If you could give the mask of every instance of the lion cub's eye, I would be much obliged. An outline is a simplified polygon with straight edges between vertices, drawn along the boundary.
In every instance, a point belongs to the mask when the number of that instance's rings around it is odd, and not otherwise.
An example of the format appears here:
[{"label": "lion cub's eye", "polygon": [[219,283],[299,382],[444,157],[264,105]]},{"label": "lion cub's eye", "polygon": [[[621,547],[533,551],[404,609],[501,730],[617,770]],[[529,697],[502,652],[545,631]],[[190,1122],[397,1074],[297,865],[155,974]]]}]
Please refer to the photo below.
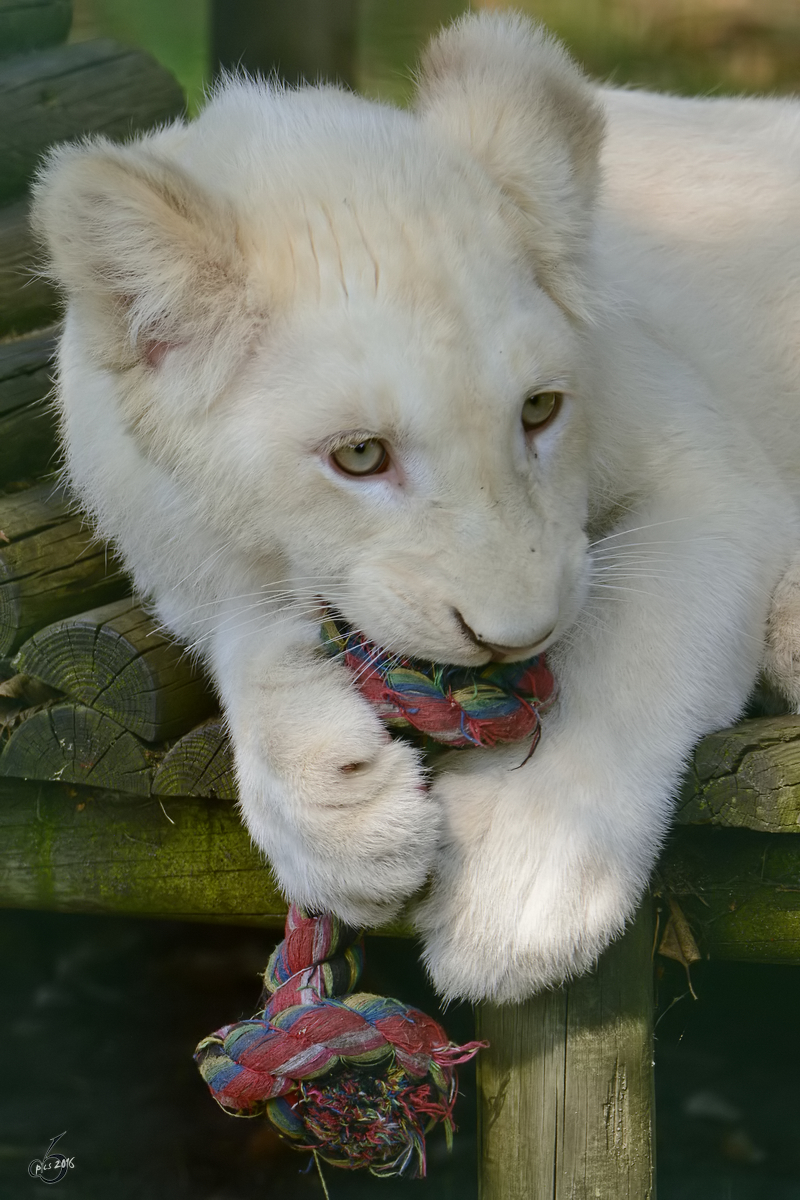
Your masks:
[{"label": "lion cub's eye", "polygon": [[379,474],[386,470],[389,464],[389,457],[383,443],[376,439],[368,439],[354,444],[341,446],[331,453],[331,458],[336,467],[345,474],[352,476],[363,476]]},{"label": "lion cub's eye", "polygon": [[522,423],[526,431],[538,430],[542,428],[554,418],[560,408],[562,397],[562,393],[555,391],[543,391],[532,394],[525,399],[522,410]]}]

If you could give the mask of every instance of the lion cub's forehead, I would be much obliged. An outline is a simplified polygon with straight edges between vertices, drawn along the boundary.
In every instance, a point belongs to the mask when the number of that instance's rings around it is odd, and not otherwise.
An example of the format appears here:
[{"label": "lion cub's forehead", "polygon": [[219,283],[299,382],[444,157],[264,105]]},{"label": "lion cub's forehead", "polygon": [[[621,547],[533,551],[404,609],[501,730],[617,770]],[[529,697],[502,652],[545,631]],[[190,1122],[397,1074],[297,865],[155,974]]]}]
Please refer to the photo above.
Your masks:
[{"label": "lion cub's forehead", "polygon": [[496,238],[486,222],[472,221],[469,211],[443,211],[434,204],[413,204],[415,197],[401,198],[365,194],[354,187],[348,196],[300,197],[249,227],[250,267],[272,298],[287,305],[366,303],[370,299],[388,299],[424,313],[437,324],[449,321],[461,325],[507,295],[509,290],[522,292],[534,282],[517,269],[502,236]]},{"label": "lion cub's forehead", "polygon": [[255,272],[277,301],[328,301],[337,293],[387,289],[437,308],[447,301],[448,283],[460,290],[478,274],[483,288],[499,287],[519,251],[501,214],[502,200],[499,190],[466,154],[439,141],[411,114],[369,102],[329,87],[287,92],[240,80],[221,90],[176,147],[176,157],[210,191],[227,200],[240,222],[241,242]]}]

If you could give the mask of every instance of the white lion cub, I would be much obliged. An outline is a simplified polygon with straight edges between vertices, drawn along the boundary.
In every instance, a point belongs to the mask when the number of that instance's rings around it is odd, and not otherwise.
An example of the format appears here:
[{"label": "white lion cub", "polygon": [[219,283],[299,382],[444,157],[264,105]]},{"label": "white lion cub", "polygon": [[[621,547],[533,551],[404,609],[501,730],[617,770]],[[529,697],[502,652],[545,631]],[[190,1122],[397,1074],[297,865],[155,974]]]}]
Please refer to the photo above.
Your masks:
[{"label": "white lion cub", "polygon": [[[120,146],[99,139],[55,150],[40,177],[35,219],[69,303],[59,361],[59,399],[68,472],[78,495],[175,635],[200,650],[217,683],[233,738],[244,819],[290,896],[357,922],[381,920],[430,878],[432,886],[417,911],[431,973],[442,994],[513,1001],[588,967],[636,908],[667,827],[676,783],[695,740],[739,714],[770,641],[769,664],[797,702],[799,569],[788,570],[770,618],[770,596],[800,546],[800,106],[789,101],[688,100],[593,87],[549,36],[516,16],[485,15],[461,20],[435,40],[423,62],[415,112],[396,111],[330,87],[286,91],[242,78],[223,83],[200,116]],[[340,664],[318,651],[320,599],[387,649],[457,665],[521,659],[546,648],[561,689],[538,750],[460,751],[444,759],[428,789],[416,750],[391,740]]]}]

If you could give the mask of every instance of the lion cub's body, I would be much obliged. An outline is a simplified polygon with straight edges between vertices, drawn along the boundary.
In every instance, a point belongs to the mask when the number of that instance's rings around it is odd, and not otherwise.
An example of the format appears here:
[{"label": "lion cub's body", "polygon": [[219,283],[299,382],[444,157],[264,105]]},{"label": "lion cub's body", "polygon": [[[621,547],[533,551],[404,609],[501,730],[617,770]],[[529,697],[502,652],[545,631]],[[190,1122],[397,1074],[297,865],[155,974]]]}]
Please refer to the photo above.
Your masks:
[{"label": "lion cub's body", "polygon": [[[234,740],[244,817],[292,897],[358,919],[378,919],[433,875],[433,891],[418,911],[431,971],[444,993],[515,999],[587,966],[633,911],[657,853],[682,765],[697,737],[737,716],[763,659],[795,701],[795,554],[800,537],[800,106],[789,102],[690,101],[592,89],[556,46],[518,18],[481,17],[455,25],[427,54],[417,114],[398,113],[327,88],[284,94],[247,81],[227,84],[193,125],[172,127],[123,149],[103,143],[56,152],[41,181],[37,217],[70,302],[60,359],[60,398],[68,471],[79,494],[175,634],[199,648],[215,675]],[[415,751],[389,740],[338,664],[316,651],[320,597],[389,649],[464,664],[548,647],[562,690],[535,756],[519,770],[520,751],[462,752],[445,761],[427,792]],[[371,440],[386,448],[388,469],[360,478],[336,470],[336,448]],[[527,431],[519,418],[527,395],[563,396],[549,425]]]}]

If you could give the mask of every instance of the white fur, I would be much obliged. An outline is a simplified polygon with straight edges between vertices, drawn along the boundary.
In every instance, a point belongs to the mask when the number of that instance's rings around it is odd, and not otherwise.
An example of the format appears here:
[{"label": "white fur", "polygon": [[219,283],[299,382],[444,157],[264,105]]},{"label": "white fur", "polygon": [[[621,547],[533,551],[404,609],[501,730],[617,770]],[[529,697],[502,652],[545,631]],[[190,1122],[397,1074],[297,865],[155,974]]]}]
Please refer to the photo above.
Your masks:
[{"label": "white fur", "polygon": [[[739,714],[763,657],[770,596],[800,545],[800,426],[794,417],[800,379],[800,105],[787,101],[686,100],[593,88],[548,37],[518,17],[484,15],[459,22],[436,41],[423,65],[416,113],[402,113],[326,87],[287,92],[239,79],[223,84],[199,118],[116,148],[101,140],[56,150],[39,179],[36,219],[70,304],[60,354],[60,404],[68,471],[79,496],[175,634],[197,648],[215,676],[234,741],[244,817],[290,895],[357,921],[384,918],[432,875],[432,888],[418,910],[431,974],[443,994],[515,1000],[587,967],[635,910],[669,822],[676,781],[696,740]],[[390,740],[341,667],[317,650],[319,596],[389,649],[467,665],[489,656],[463,627],[519,656],[546,640],[562,691],[536,754],[522,766],[526,748],[451,754],[428,789],[415,751]],[[770,669],[797,702],[798,568],[779,590],[770,625]],[[327,452],[346,438],[381,437],[393,457],[387,473],[356,480],[335,473]],[[540,436],[524,435],[522,401],[535,389],[566,392],[561,414]]]}]

